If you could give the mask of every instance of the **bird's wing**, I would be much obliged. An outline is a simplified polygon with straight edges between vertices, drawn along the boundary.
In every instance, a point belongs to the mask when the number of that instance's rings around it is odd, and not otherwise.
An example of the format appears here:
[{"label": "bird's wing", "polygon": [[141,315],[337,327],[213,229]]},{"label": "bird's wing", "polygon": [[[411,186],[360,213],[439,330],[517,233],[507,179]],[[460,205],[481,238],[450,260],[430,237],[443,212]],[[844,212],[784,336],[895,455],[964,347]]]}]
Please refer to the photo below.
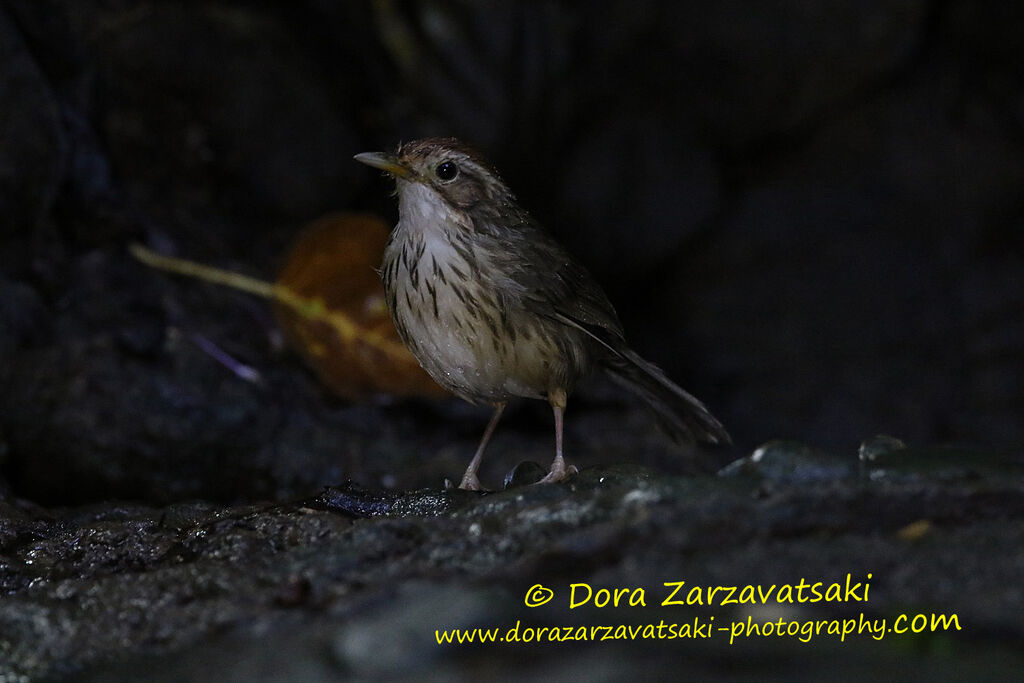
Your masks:
[{"label": "bird's wing", "polygon": [[566,252],[548,233],[534,224],[528,229],[522,229],[515,235],[515,244],[506,245],[507,258],[502,265],[502,270],[517,285],[523,304],[533,313],[582,330],[610,348],[619,346],[623,338],[622,327],[614,308],[601,288],[583,265]]}]

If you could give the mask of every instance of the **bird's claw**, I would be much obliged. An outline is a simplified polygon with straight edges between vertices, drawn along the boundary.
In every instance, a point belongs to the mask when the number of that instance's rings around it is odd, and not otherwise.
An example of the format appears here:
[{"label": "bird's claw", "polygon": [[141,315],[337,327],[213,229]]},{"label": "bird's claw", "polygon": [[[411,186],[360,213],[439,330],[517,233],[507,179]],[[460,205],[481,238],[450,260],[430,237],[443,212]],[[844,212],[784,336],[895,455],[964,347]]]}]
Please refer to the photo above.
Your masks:
[{"label": "bird's claw", "polygon": [[565,466],[564,464],[560,467],[552,466],[552,467],[548,474],[536,483],[554,483],[562,481],[570,476],[578,473],[578,468],[574,465]]}]

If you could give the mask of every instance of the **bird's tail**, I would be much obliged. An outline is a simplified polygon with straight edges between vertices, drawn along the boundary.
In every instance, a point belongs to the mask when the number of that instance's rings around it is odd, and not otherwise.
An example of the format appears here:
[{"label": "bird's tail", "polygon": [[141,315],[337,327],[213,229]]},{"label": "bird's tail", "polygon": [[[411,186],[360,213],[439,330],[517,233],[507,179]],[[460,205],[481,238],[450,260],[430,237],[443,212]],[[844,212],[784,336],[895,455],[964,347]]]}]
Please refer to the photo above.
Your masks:
[{"label": "bird's tail", "polygon": [[615,382],[636,394],[652,409],[663,429],[676,441],[686,443],[697,441],[727,445],[732,443],[731,438],[722,425],[708,410],[703,403],[670,380],[658,367],[642,358],[623,344],[603,360],[605,369]]}]

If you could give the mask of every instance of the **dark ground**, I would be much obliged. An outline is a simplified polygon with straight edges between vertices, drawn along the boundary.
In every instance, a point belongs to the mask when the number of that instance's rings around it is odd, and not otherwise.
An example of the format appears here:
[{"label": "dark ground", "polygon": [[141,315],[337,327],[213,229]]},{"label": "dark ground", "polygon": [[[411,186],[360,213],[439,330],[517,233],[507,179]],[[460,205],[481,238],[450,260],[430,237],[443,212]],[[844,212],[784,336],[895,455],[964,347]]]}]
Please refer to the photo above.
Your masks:
[{"label": "dark ground", "polygon": [[[675,678],[681,673],[736,678],[1005,678],[1019,671],[1024,634],[1024,156],[1024,8],[996,1],[604,3],[584,13],[550,3],[183,2],[0,0],[0,681],[55,677],[102,680],[413,678]],[[330,210],[372,210],[394,219],[389,187],[350,156],[428,134],[456,134],[486,151],[525,205],[584,261],[609,291],[635,347],[709,404],[737,440],[735,449],[688,459],[660,437],[643,411],[595,381],[570,403],[566,443],[582,474],[562,486],[519,486],[485,496],[444,491],[443,478],[459,476],[487,419],[484,411],[447,401],[376,399],[352,404],[331,396],[282,344],[266,301],[146,269],[127,253],[129,243],[271,279],[299,228]],[[956,613],[960,631],[835,639],[726,639],[437,646],[435,628],[669,623],[848,618],[862,612],[873,618]],[[866,604],[658,607],[668,581],[704,586],[836,581],[872,573]],[[489,450],[482,475],[493,486],[517,463],[551,458],[548,407],[530,402],[512,410]],[[569,584],[646,588],[647,607],[568,608]],[[208,341],[260,373],[255,383],[232,373],[203,349]],[[556,591],[552,603],[527,609],[523,595],[538,582]],[[876,441],[858,458],[858,444],[877,433],[901,438],[907,450]],[[708,473],[772,441],[759,460]]]}]

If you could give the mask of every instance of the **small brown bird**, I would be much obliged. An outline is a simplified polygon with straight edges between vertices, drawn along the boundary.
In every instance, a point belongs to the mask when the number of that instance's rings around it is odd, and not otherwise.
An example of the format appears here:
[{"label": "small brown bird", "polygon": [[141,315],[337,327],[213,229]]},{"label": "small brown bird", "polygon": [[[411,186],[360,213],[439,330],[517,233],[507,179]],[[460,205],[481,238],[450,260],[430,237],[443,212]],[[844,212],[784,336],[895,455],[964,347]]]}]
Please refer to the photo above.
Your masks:
[{"label": "small brown bird", "polygon": [[461,481],[460,488],[480,490],[477,471],[486,446],[510,397],[547,399],[555,412],[555,458],[543,482],[557,482],[576,469],[566,467],[562,450],[563,416],[569,391],[595,366],[601,366],[617,383],[633,391],[651,407],[670,436],[684,442],[730,443],[728,433],[701,403],[628,347],[615,310],[593,277],[524,210],[494,169],[470,148],[454,138],[434,138],[402,143],[395,154],[365,153],[354,156],[357,161],[384,170],[396,179],[400,216],[386,247],[381,268],[388,306],[399,335],[421,365],[440,385],[469,402],[491,404],[495,409],[478,448]]}]

